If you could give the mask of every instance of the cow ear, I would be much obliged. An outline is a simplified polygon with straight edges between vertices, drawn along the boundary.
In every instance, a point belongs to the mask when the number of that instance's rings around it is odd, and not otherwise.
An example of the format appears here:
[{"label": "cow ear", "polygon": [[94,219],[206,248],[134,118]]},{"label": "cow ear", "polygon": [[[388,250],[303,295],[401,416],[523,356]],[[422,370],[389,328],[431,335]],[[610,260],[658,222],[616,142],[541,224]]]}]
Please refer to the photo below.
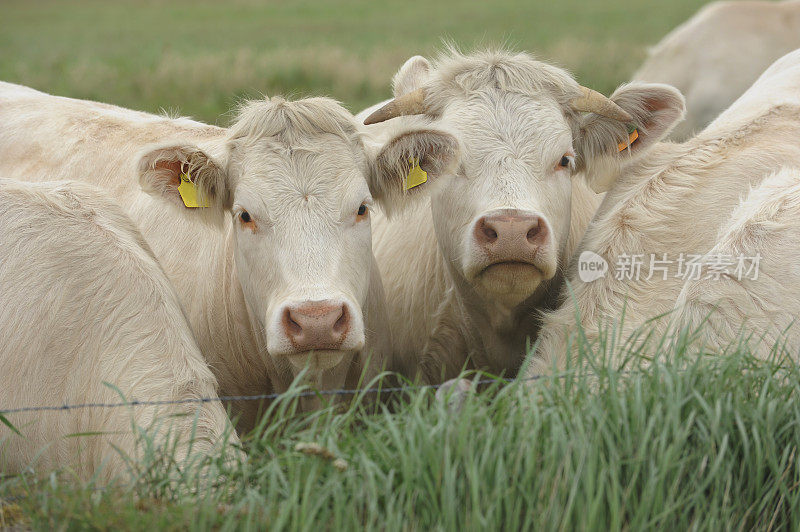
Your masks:
[{"label": "cow ear", "polygon": [[413,199],[421,196],[435,184],[438,178],[452,171],[458,160],[460,152],[460,146],[455,136],[444,131],[429,129],[419,129],[398,133],[382,146],[375,150],[376,154],[371,159],[369,181],[370,191],[375,200],[380,203],[385,213],[391,215],[399,208],[407,206]]},{"label": "cow ear", "polygon": [[611,188],[625,165],[643,154],[654,144],[664,138],[685,114],[685,100],[678,90],[668,85],[641,83],[637,82],[621,86],[609,98],[632,116],[631,122],[626,123],[592,113],[579,117],[578,133],[575,144],[578,155],[578,169],[584,171],[590,185],[597,192],[604,192]]},{"label": "cow ear", "polygon": [[428,60],[421,56],[413,56],[405,62],[392,79],[393,95],[396,98],[420,88],[426,80],[430,70],[430,64]]},{"label": "cow ear", "polygon": [[186,210],[208,215],[219,215],[224,210],[230,208],[230,195],[227,177],[220,164],[195,145],[179,143],[158,145],[147,148],[140,156],[138,163],[138,171],[140,186],[146,192],[154,196],[163,198],[169,202]]}]

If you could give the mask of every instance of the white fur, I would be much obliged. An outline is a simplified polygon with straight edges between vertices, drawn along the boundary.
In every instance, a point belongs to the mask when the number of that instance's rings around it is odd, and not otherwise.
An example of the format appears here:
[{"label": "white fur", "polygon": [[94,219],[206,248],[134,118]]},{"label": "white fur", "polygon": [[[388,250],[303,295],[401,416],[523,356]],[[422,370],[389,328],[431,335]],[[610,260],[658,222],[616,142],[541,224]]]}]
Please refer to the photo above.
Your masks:
[{"label": "white fur", "polygon": [[682,324],[703,333],[698,340],[711,349],[724,349],[741,334],[752,337],[751,345],[758,357],[767,358],[775,345],[785,345],[791,355],[800,356],[800,324],[796,323],[800,314],[800,194],[800,168],[786,168],[766,178],[755,188],[750,191],[721,230],[718,241],[702,260],[703,264],[710,264],[719,256],[759,257],[757,276],[753,274],[741,276],[731,275],[716,279],[712,278],[687,281],[679,294],[676,306],[683,320]]},{"label": "white fur", "polygon": [[[145,241],[130,219],[97,189],[81,183],[28,184],[0,178],[0,354],[0,408],[92,403],[117,403],[123,399],[105,381],[118,388],[126,398],[147,401],[170,401],[216,396],[217,382],[203,359],[173,289]],[[44,472],[59,467],[71,468],[83,480],[96,475],[106,481],[126,471],[125,461],[112,445],[134,460],[141,454],[133,424],[148,430],[156,442],[168,447],[177,437],[180,441],[175,458],[181,463],[190,450],[198,454],[217,452],[230,423],[221,403],[189,404],[8,414],[6,418],[22,432],[20,437],[0,423],[0,471],[17,472],[29,466]],[[104,436],[67,436],[100,431]],[[232,434],[229,443],[239,442]]]},{"label": "white fur", "polygon": [[684,140],[701,130],[741,95],[773,61],[800,46],[800,1],[791,0],[783,2],[751,1],[733,2],[729,1],[715,2],[704,7],[694,16],[671,32],[652,48],[647,59],[634,76],[634,80],[667,83],[681,90],[687,101],[687,118],[670,133],[675,140]]},{"label": "white fur", "polygon": [[[340,350],[308,356],[308,380],[323,388],[355,387],[365,366],[367,380],[389,363],[382,357],[390,338],[380,277],[372,255],[369,216],[356,218],[361,203],[404,201],[405,196],[385,192],[400,189],[408,163],[386,160],[391,155],[365,149],[351,115],[331,99],[315,98],[291,102],[279,98],[245,103],[228,131],[182,118],[165,118],[93,102],[56,97],[11,84],[0,84],[0,172],[23,180],[76,179],[92,182],[110,193],[137,222],[177,292],[204,355],[220,383],[223,395],[252,395],[285,391],[304,365],[290,359],[278,322],[280,310],[286,303],[334,299],[351,310],[352,326]],[[428,156],[428,146],[449,146],[454,155],[458,144],[447,133],[404,129],[397,140],[399,153],[437,162],[432,169],[448,169],[448,158]],[[210,208],[185,209],[176,190],[180,169],[187,170]],[[254,425],[260,405],[250,402],[234,406],[242,418],[238,427],[245,430]],[[246,209],[255,225],[243,224],[238,217]],[[342,361],[331,367],[331,357]]]}]

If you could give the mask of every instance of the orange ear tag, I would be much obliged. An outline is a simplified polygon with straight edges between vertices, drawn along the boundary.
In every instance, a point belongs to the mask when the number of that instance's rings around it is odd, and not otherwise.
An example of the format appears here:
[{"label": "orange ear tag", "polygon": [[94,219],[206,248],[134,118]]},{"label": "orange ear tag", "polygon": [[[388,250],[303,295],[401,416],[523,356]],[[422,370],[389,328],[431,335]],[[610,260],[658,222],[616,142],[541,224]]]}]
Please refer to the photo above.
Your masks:
[{"label": "orange ear tag", "polygon": [[207,197],[203,204],[199,204],[197,196],[197,189],[195,185],[191,180],[190,174],[187,172],[181,173],[181,183],[178,188],[178,191],[183,202],[186,207],[189,208],[210,207]]},{"label": "orange ear tag", "polygon": [[627,143],[618,143],[618,151],[621,152],[630,147],[630,145],[637,140],[639,136],[638,133],[638,129],[633,129],[633,131],[629,133],[629,138]]},{"label": "orange ear tag", "polygon": [[413,157],[409,159],[409,163],[412,165],[407,176],[404,181],[404,190],[409,190],[426,182],[427,182],[427,174],[419,165],[419,160]]}]

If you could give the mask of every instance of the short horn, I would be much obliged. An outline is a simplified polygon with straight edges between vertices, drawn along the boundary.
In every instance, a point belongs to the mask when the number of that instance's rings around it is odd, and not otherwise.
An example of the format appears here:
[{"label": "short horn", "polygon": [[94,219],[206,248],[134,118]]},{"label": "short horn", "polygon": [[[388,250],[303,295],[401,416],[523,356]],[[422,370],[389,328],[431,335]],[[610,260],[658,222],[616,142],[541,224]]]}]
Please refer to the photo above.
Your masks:
[{"label": "short horn", "polygon": [[369,125],[385,121],[399,116],[421,114],[426,113],[425,98],[425,93],[424,89],[420,88],[392,100],[374,112],[365,119],[364,125]]},{"label": "short horn", "polygon": [[582,95],[570,101],[570,107],[576,111],[585,112],[592,112],[605,117],[623,122],[628,122],[632,121],[632,116],[627,112],[611,100],[600,93],[586,87],[580,87]]}]

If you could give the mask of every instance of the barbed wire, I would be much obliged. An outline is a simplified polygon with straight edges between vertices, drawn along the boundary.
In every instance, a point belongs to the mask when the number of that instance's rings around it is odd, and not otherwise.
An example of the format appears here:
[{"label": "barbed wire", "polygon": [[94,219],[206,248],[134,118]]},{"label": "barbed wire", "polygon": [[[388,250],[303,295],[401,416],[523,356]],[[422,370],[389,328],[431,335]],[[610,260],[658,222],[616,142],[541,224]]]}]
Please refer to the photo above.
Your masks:
[{"label": "barbed wire", "polygon": [[[294,398],[320,396],[353,395],[379,393],[390,393],[403,392],[412,390],[439,389],[448,383],[424,384],[388,387],[379,387],[356,389],[311,390],[294,393],[288,392],[241,396],[223,396],[190,398],[174,400],[134,400],[112,403],[88,403],[21,407],[4,409],[0,408],[0,415],[48,411],[66,411],[91,408],[109,408],[174,405],[195,403],[199,404],[217,402],[231,402],[279,399],[284,396]],[[481,385],[502,382],[528,381],[540,379],[539,375],[522,379],[502,378],[469,381],[474,385]]]},{"label": "barbed wire", "polygon": [[[157,406],[198,403],[228,402],[277,399],[283,397],[294,398],[316,396],[355,395],[377,393],[391,393],[415,390],[437,390],[452,381],[437,384],[423,384],[387,387],[378,387],[355,389],[310,390],[293,393],[289,392],[243,396],[226,396],[191,398],[176,400],[161,400],[153,401],[135,400],[113,403],[88,403],[23,407],[7,409],[0,409],[0,415],[47,411],[66,411],[89,408],[114,408],[136,406]],[[505,378],[479,379],[469,381],[472,386],[488,384],[519,382],[531,381],[541,379],[541,375],[524,378]],[[0,504],[14,504],[22,500],[28,499],[31,495],[7,496],[0,497]],[[105,491],[109,487],[93,487],[91,491]],[[133,489],[135,484],[126,486]],[[558,378],[565,375],[554,375]]]}]

